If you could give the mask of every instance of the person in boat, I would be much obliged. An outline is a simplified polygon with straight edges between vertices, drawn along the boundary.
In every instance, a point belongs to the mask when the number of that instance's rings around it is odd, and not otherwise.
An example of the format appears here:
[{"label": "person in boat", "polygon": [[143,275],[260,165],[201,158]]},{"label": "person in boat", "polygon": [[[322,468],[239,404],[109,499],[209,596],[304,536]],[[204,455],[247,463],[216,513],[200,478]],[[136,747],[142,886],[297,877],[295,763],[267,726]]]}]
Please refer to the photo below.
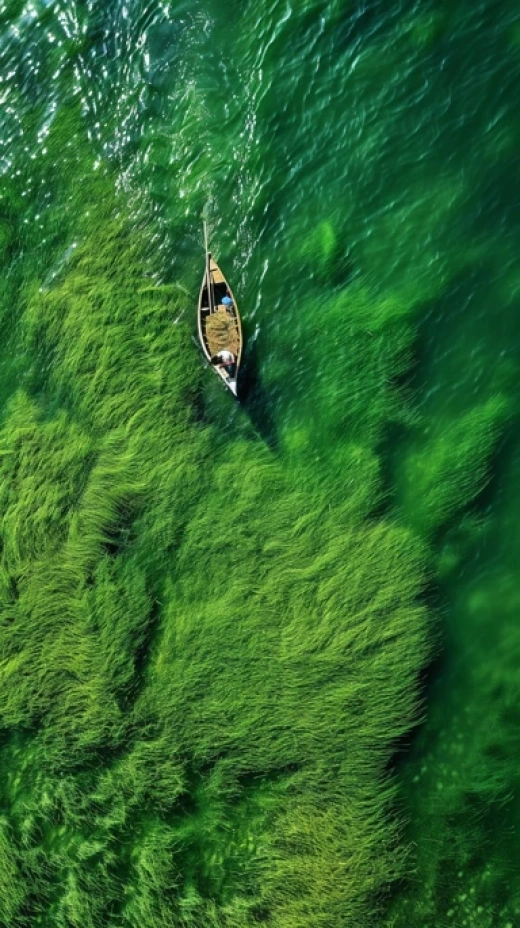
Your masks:
[{"label": "person in boat", "polygon": [[234,355],[231,351],[224,349],[219,352],[211,358],[211,362],[213,365],[223,367],[230,376],[232,376],[236,359]]},{"label": "person in boat", "polygon": [[230,294],[229,290],[227,290],[225,295],[222,299],[222,303],[227,309],[231,309],[233,305],[233,301]]},{"label": "person in boat", "polygon": [[213,365],[221,367],[232,377],[234,369],[236,359],[233,353],[227,349],[223,349],[211,358],[211,362]]}]

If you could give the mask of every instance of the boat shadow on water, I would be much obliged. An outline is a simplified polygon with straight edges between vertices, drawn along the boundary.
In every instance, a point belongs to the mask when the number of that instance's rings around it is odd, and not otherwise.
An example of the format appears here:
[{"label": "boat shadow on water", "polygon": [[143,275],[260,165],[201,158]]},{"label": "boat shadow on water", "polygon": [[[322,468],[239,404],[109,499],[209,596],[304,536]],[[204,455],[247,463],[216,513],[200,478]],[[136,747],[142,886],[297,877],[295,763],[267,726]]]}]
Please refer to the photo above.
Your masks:
[{"label": "boat shadow on water", "polygon": [[244,358],[240,375],[239,386],[239,402],[246,413],[256,433],[273,451],[277,450],[278,442],[274,416],[270,394],[263,385],[260,371],[258,354],[255,343],[247,343],[247,322],[244,326],[245,330],[245,346]]},{"label": "boat shadow on water", "polygon": [[[198,387],[191,397],[191,406],[196,420],[204,424],[217,426],[217,433],[221,432],[225,441],[229,440],[229,425],[234,434],[261,441],[273,451],[277,451],[278,443],[271,395],[263,385],[260,373],[257,352],[255,346],[247,346],[247,325],[246,323],[245,351],[238,381],[238,398],[233,399],[224,385],[215,378],[212,374],[209,362],[199,353],[200,362],[206,369]],[[224,420],[227,428],[218,427]],[[193,341],[198,346],[194,336]]]}]

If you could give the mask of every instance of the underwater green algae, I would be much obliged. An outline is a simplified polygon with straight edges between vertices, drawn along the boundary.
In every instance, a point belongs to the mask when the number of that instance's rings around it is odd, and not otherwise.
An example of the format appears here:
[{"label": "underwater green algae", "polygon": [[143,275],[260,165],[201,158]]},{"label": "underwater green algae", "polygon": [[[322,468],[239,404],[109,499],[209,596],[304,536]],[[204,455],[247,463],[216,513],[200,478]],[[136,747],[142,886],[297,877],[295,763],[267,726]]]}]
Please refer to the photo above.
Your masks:
[{"label": "underwater green algae", "polygon": [[470,502],[480,494],[489,476],[489,463],[508,418],[507,413],[508,405],[505,397],[498,395],[491,398],[487,402],[450,421],[443,421],[439,416],[435,431],[427,425],[421,448],[410,452],[402,462],[402,488],[397,488],[401,503],[409,524],[413,525],[421,536],[433,534],[445,525],[447,520],[457,521]]},{"label": "underwater green algae", "polygon": [[379,493],[373,469],[358,472],[333,507],[320,471],[294,462],[287,468],[258,442],[235,437],[223,446],[197,417],[197,387],[202,375],[184,324],[172,322],[183,308],[180,291],[147,285],[140,241],[122,219],[108,217],[94,225],[52,284],[33,290],[20,324],[30,368],[29,390],[19,389],[8,404],[2,435],[2,671],[1,675],[3,800],[7,847],[1,917],[9,925],[185,924],[242,925],[262,920],[280,924],[365,924],[379,893],[400,871],[404,860],[391,810],[393,788],[385,773],[392,742],[409,727],[416,713],[415,678],[429,650],[425,614],[417,599],[423,586],[424,555],[414,537],[390,521],[369,518]]},{"label": "underwater green algae", "polygon": [[[518,673],[519,645],[517,628],[518,592],[515,576],[517,537],[516,523],[518,458],[517,450],[507,474],[497,522],[481,521],[478,533],[473,530],[472,545],[464,539],[462,563],[470,556],[486,563],[477,581],[468,573],[463,581],[453,582],[458,573],[457,560],[443,577],[450,597],[446,605],[458,616],[458,627],[448,630],[448,651],[459,655],[457,662],[444,657],[439,680],[445,691],[440,707],[438,693],[430,708],[428,726],[419,732],[409,762],[404,761],[401,774],[409,799],[410,814],[417,822],[420,809],[421,839],[417,844],[417,869],[409,874],[402,892],[394,897],[386,924],[395,927],[405,923],[429,925],[462,924],[491,928],[497,924],[515,926],[520,910],[520,900],[516,878],[518,855],[517,829],[518,811]],[[471,628],[471,639],[464,630]]]},{"label": "underwater green algae", "polygon": [[[515,271],[502,272],[507,239],[469,226],[478,165],[459,170],[469,148],[448,131],[448,144],[429,115],[451,98],[449,42],[468,22],[464,3],[442,10],[408,8],[388,17],[381,7],[319,1],[288,11],[273,4],[241,6],[229,55],[229,11],[211,3],[186,16],[139,4],[123,22],[112,7],[35,5],[35,14],[1,48],[16,65],[3,125],[14,125],[13,170],[2,175],[0,194],[0,321],[4,347],[0,373],[1,663],[0,922],[8,926],[50,925],[357,926],[387,924],[427,926],[473,919],[482,928],[515,919],[515,885],[505,857],[514,846],[510,793],[516,745],[515,591],[499,578],[450,602],[455,633],[506,601],[503,638],[488,659],[452,687],[453,716],[444,726],[445,698],[429,707],[432,726],[421,730],[429,765],[392,775],[394,747],[424,711],[418,675],[430,657],[446,607],[435,606],[490,531],[482,499],[502,437],[514,415],[516,365],[490,349],[484,384],[465,344],[471,321],[462,321],[446,397],[418,406],[414,365],[430,376],[421,324],[438,306],[449,341],[456,312],[445,294],[477,269],[497,283],[485,293],[494,307],[515,302]],[[199,214],[212,187],[215,247],[224,253],[244,305],[251,354],[260,356],[250,396],[271,415],[268,449],[200,365],[189,336],[200,273]],[[476,131],[470,117],[468,131],[490,165],[512,158],[516,127],[505,119],[497,133]],[[455,95],[455,117],[468,133],[464,103]],[[459,401],[457,369],[463,370],[469,389]],[[24,3],[0,12],[9,21],[22,13]]]},{"label": "underwater green algae", "polygon": [[[317,428],[309,446],[290,439],[306,424],[307,411],[300,409],[277,457],[258,440],[229,436],[224,443],[202,414],[201,369],[180,315],[187,297],[172,287],[150,286],[142,244],[127,222],[107,207],[50,285],[33,289],[20,323],[30,370],[27,390],[18,390],[9,403],[0,439],[2,479],[2,754],[5,863],[2,917],[6,925],[127,925],[372,924],[380,898],[405,869],[406,857],[394,808],[396,787],[386,772],[393,745],[417,718],[417,673],[428,657],[430,634],[422,597],[429,563],[420,539],[389,516],[378,515],[384,490],[377,452],[388,420],[409,421],[395,376],[406,370],[412,335],[407,318],[413,312],[393,297],[378,301],[359,285],[334,297],[324,311],[349,315],[352,336],[343,358],[356,373],[342,382],[345,390],[364,373],[363,392],[345,405],[350,441],[324,472]],[[324,392],[319,398],[325,428],[333,428]]]}]

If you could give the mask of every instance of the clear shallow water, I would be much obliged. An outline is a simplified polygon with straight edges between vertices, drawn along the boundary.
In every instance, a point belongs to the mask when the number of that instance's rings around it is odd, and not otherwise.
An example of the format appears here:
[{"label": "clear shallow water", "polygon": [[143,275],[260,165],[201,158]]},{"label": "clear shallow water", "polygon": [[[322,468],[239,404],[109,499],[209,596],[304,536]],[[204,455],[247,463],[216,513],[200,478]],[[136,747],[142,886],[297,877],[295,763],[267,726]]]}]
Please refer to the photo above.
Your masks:
[{"label": "clear shallow water", "polygon": [[[518,813],[515,776],[516,612],[518,450],[514,440],[518,400],[518,197],[515,187],[520,135],[516,106],[520,36],[515,3],[420,3],[343,3],[337,2],[286,3],[173,4],[13,3],[0,7],[1,164],[4,177],[19,176],[17,202],[10,202],[3,228],[15,263],[30,249],[39,279],[49,284],[65,265],[77,241],[73,180],[110,165],[136,216],[150,236],[158,282],[178,280],[195,293],[200,272],[202,210],[208,208],[213,246],[239,298],[248,337],[248,413],[274,446],[291,450],[296,432],[326,466],[341,447],[348,408],[364,403],[355,378],[342,388],[342,348],[347,334],[338,325],[321,333],[328,372],[317,366],[311,393],[306,360],[321,304],[346,285],[369,285],[375,298],[400,300],[415,331],[412,362],[401,386],[410,393],[415,420],[389,428],[385,462],[389,503],[399,518],[429,536],[435,573],[435,613],[442,631],[443,652],[426,682],[426,721],[397,767],[410,839],[417,847],[417,877],[391,904],[388,918],[401,925],[411,914],[421,926],[431,919],[480,918],[482,925],[514,920],[519,901],[511,864]],[[491,485],[471,505],[451,503],[452,518],[431,537],[422,507],[423,487],[416,462],[440,455],[439,473],[453,465],[439,443],[465,418],[500,395],[506,411],[495,416],[499,436]],[[44,151],[50,125],[70,112],[73,127],[81,117],[97,154],[81,164],[77,151]],[[2,393],[7,397],[24,375],[23,346],[17,343],[16,317],[3,321],[7,350],[2,362]],[[210,395],[207,401],[216,419],[238,427],[243,414]],[[294,257],[306,242],[299,273],[294,274]],[[478,420],[466,430],[474,435],[484,425]]]}]

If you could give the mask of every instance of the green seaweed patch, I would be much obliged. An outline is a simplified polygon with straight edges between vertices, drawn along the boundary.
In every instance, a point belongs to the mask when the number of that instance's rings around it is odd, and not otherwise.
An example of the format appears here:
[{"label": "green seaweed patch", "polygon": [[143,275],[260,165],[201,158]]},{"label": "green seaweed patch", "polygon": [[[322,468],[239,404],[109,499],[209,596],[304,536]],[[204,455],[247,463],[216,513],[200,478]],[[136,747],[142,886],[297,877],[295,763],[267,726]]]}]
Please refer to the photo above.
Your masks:
[{"label": "green seaweed patch", "polygon": [[327,281],[331,286],[345,280],[350,273],[350,258],[345,244],[339,238],[331,221],[324,219],[319,222],[307,233],[295,255],[306,267],[306,276],[310,280]]},{"label": "green seaweed patch", "polygon": [[8,254],[13,240],[13,231],[11,226],[7,221],[0,219],[0,260],[4,261]]},{"label": "green seaweed patch", "polygon": [[448,18],[446,13],[439,10],[414,15],[408,25],[407,31],[408,35],[414,46],[421,50],[429,49],[437,44],[446,34],[448,23]]},{"label": "green seaweed patch", "polygon": [[[286,455],[282,463],[257,440],[233,434],[223,443],[193,415],[202,373],[182,318],[188,295],[178,288],[153,288],[146,276],[146,244],[111,204],[85,226],[82,241],[45,287],[31,287],[21,323],[30,376],[8,409],[1,437],[3,480],[0,508],[2,539],[0,718],[3,733],[1,798],[12,833],[13,873],[20,872],[21,893],[13,895],[9,917],[14,928],[34,924],[89,928],[105,923],[154,928],[158,924],[244,928],[262,920],[281,925],[369,924],[379,896],[405,865],[386,767],[395,742],[417,719],[417,674],[430,652],[430,634],[421,595],[427,556],[416,536],[391,521],[367,518],[381,496],[376,444],[389,414],[400,415],[401,400],[391,378],[408,367],[411,333],[396,302],[375,303],[366,289],[336,296],[324,305],[326,319],[344,320],[347,336],[333,346],[345,369],[336,384],[316,353],[317,402],[330,429],[339,403],[345,407],[331,475],[307,454]],[[320,329],[309,305],[311,342]],[[303,410],[292,421],[301,428]]]},{"label": "green seaweed patch", "polygon": [[[399,381],[411,366],[414,331],[407,318],[415,311],[415,298],[411,296],[408,302],[392,294],[380,297],[366,285],[354,284],[319,302],[318,306],[309,298],[300,308],[305,325],[301,333],[282,329],[276,349],[277,354],[267,374],[271,386],[284,397],[288,386],[299,391],[298,402],[283,406],[283,422],[280,435],[288,455],[294,455],[298,447],[308,456],[310,451],[317,458],[327,458],[345,444],[363,445],[374,453],[389,422],[407,422],[411,414]],[[284,369],[284,358],[293,358],[292,369]]]},{"label": "green seaweed patch", "polygon": [[[197,832],[208,830],[198,852],[197,892],[203,897],[207,869],[218,882],[218,896],[244,907],[246,886],[254,899],[242,923],[250,924],[259,904],[277,924],[314,924],[317,918],[335,919],[342,905],[355,925],[370,894],[398,871],[402,859],[396,849],[383,862],[370,842],[370,849],[347,852],[365,814],[371,787],[382,771],[380,762],[368,766],[363,786],[354,773],[367,745],[377,741],[379,690],[366,684],[371,673],[385,675],[384,702],[385,731],[395,738],[402,730],[404,705],[409,724],[414,703],[400,689],[401,710],[391,717],[393,660],[406,662],[425,647],[420,610],[413,602],[419,589],[413,563],[419,566],[423,558],[411,536],[392,525],[362,525],[348,505],[330,507],[325,486],[309,484],[302,473],[291,491],[277,463],[246,443],[229,447],[214,462],[212,486],[188,526],[168,597],[168,612],[142,705],[165,731],[176,731],[180,756],[190,757],[201,787],[190,794],[195,804],[186,825],[195,843]],[[270,808],[258,813],[265,826],[251,833],[250,804],[259,783]],[[229,788],[210,793],[210,783],[223,764]],[[375,831],[386,828],[374,806],[372,823]],[[233,831],[248,833],[248,841],[230,842]],[[340,796],[349,794],[349,806],[344,808]],[[391,794],[382,790],[383,808]],[[201,577],[206,595],[199,596]],[[236,494],[238,473],[242,492]],[[356,869],[355,882],[347,875]]]},{"label": "green seaweed patch", "polygon": [[494,569],[482,576],[476,588],[471,577],[462,595],[459,589],[456,603],[459,635],[469,636],[467,651],[459,660],[459,670],[442,705],[430,707],[436,738],[426,728],[418,737],[418,756],[403,781],[416,820],[420,808],[420,838],[417,842],[417,868],[423,877],[420,886],[412,876],[399,897],[394,898],[386,924],[394,928],[423,918],[425,924],[447,923],[489,926],[515,924],[520,910],[518,890],[510,876],[518,855],[514,823],[517,816],[515,796],[518,788],[518,664],[520,648],[517,623],[519,597],[514,575],[507,571],[501,558]]},{"label": "green seaweed patch", "polygon": [[0,920],[4,925],[12,924],[26,896],[27,888],[22,877],[18,860],[13,845],[13,837],[8,819],[3,815],[0,819]]},{"label": "green seaweed patch", "polygon": [[86,475],[96,455],[92,440],[63,412],[51,421],[42,420],[40,407],[20,391],[11,402],[8,413],[8,425],[0,435],[0,442],[4,452],[0,459],[1,488],[0,493],[0,510],[2,514],[3,569],[14,574],[23,574],[26,564],[53,553],[67,535],[75,506],[79,501],[85,485]]},{"label": "green seaweed patch", "polygon": [[489,534],[490,526],[489,520],[481,514],[469,511],[462,514],[452,527],[447,529],[441,546],[438,550],[436,568],[437,574],[443,582],[448,582],[462,564],[465,558],[471,554],[476,544],[484,542]]},{"label": "green seaweed patch", "polygon": [[489,463],[503,427],[510,415],[510,405],[503,396],[497,395],[454,419],[436,424],[435,431],[428,431],[417,446],[410,448],[403,458],[398,476],[398,499],[408,521],[417,531],[426,536],[433,535],[474,501],[485,485],[489,475]]}]

